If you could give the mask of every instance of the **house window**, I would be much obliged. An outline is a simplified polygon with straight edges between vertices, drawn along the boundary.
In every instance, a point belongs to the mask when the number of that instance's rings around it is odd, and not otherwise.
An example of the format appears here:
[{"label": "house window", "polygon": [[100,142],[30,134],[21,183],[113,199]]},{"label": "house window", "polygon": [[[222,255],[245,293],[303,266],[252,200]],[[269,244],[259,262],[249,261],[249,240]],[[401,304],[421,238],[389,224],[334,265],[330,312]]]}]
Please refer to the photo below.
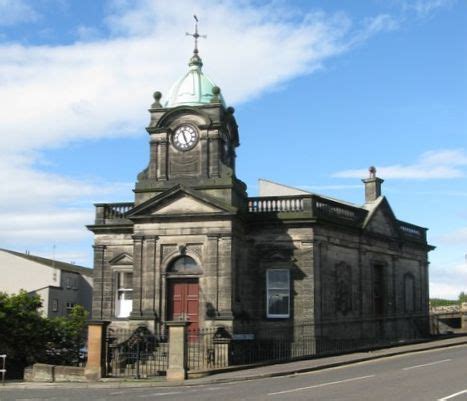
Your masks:
[{"label": "house window", "polygon": [[281,269],[283,270],[276,269],[267,270],[267,313],[267,318],[290,318],[290,274],[289,270]]},{"label": "house window", "polygon": [[132,310],[132,292],[133,294],[132,273],[130,272],[117,272],[117,291],[116,298],[117,296],[116,309],[116,317],[121,318],[125,318],[129,316]]},{"label": "house window", "polygon": [[53,299],[52,304],[52,311],[54,312],[58,312],[59,306],[59,304],[58,299]]},{"label": "house window", "polygon": [[66,304],[66,313],[69,314],[70,314],[72,309],[75,305],[74,303],[68,302]]},{"label": "house window", "polygon": [[67,289],[71,289],[72,287],[71,279],[70,277],[66,277],[65,280],[65,285]]}]

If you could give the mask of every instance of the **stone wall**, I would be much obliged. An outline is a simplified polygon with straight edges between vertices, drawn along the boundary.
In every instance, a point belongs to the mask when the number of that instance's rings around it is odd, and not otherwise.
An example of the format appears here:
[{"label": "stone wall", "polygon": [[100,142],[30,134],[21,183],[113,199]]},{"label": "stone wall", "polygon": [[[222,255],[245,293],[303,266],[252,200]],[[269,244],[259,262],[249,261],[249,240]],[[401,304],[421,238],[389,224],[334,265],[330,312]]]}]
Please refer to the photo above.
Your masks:
[{"label": "stone wall", "polygon": [[24,376],[24,381],[37,382],[85,382],[84,369],[83,367],[79,367],[55,365],[43,364],[38,363],[25,369]]}]

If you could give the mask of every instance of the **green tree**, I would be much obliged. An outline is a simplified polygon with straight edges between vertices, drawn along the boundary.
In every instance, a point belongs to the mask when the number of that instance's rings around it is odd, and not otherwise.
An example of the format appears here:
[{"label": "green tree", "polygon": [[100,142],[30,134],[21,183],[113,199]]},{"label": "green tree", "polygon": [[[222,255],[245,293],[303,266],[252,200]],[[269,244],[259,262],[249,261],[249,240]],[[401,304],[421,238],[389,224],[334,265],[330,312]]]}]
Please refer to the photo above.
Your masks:
[{"label": "green tree", "polygon": [[71,365],[78,364],[79,360],[80,349],[85,346],[86,342],[85,330],[88,313],[81,305],[75,305],[67,316],[50,319],[49,322],[51,328],[50,332],[51,336],[47,345],[49,356],[49,362]]},{"label": "green tree", "polygon": [[459,301],[460,303],[467,302],[467,295],[463,290],[459,295]]},{"label": "green tree", "polygon": [[40,297],[36,295],[32,296],[22,290],[19,294],[9,295],[0,292],[0,353],[6,353],[9,363],[9,373],[13,373],[16,377],[25,367],[38,360],[45,358],[46,354],[46,348],[44,347],[50,334],[50,328],[46,321],[40,314],[39,309],[41,305]]},{"label": "green tree", "polygon": [[50,319],[43,317],[40,312],[41,301],[39,296],[29,294],[23,290],[18,294],[8,295],[0,292],[0,354],[7,354],[8,368],[9,377],[22,377],[24,368],[36,362],[70,365],[79,363],[79,349],[85,345],[85,331],[87,312],[82,306],[76,305],[68,316]]}]

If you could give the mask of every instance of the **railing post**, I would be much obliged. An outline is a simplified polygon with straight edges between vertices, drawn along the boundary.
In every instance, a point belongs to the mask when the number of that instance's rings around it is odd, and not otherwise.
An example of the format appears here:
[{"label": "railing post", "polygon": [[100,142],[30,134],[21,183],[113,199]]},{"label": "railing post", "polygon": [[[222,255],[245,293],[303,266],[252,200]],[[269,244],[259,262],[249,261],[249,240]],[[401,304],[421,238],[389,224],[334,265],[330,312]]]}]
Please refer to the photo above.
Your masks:
[{"label": "railing post", "polygon": [[460,308],[461,327],[461,328],[463,332],[467,332],[467,302],[462,302]]},{"label": "railing post", "polygon": [[2,385],[5,385],[6,366],[6,359],[7,355],[5,354],[1,355],[0,354],[0,358],[2,359],[2,369],[0,369],[0,372],[2,376]]},{"label": "railing post", "polygon": [[187,334],[186,336],[188,322],[184,321],[170,321],[166,323],[169,331],[169,345],[168,368],[166,374],[167,381],[181,381],[186,379],[187,363]]},{"label": "railing post", "polygon": [[96,209],[95,210],[95,224],[105,224],[105,208],[106,208],[105,204],[95,204]]},{"label": "railing post", "polygon": [[106,329],[109,323],[105,321],[92,321],[88,323],[88,357],[85,369],[85,376],[88,381],[96,381],[102,378],[105,373],[105,339]]}]

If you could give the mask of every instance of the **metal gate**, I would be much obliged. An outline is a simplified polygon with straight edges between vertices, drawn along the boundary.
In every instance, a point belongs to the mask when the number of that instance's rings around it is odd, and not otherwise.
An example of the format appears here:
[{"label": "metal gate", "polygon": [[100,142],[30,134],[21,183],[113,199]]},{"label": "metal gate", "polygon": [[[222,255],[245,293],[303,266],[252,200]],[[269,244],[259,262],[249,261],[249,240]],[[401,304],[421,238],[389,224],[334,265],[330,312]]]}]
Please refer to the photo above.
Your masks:
[{"label": "metal gate", "polygon": [[156,335],[150,332],[147,327],[139,327],[135,330],[109,329],[107,333],[106,342],[107,346],[106,359],[106,376],[111,377],[133,377],[138,379],[147,377],[165,375],[168,364],[168,344],[166,336]]}]

